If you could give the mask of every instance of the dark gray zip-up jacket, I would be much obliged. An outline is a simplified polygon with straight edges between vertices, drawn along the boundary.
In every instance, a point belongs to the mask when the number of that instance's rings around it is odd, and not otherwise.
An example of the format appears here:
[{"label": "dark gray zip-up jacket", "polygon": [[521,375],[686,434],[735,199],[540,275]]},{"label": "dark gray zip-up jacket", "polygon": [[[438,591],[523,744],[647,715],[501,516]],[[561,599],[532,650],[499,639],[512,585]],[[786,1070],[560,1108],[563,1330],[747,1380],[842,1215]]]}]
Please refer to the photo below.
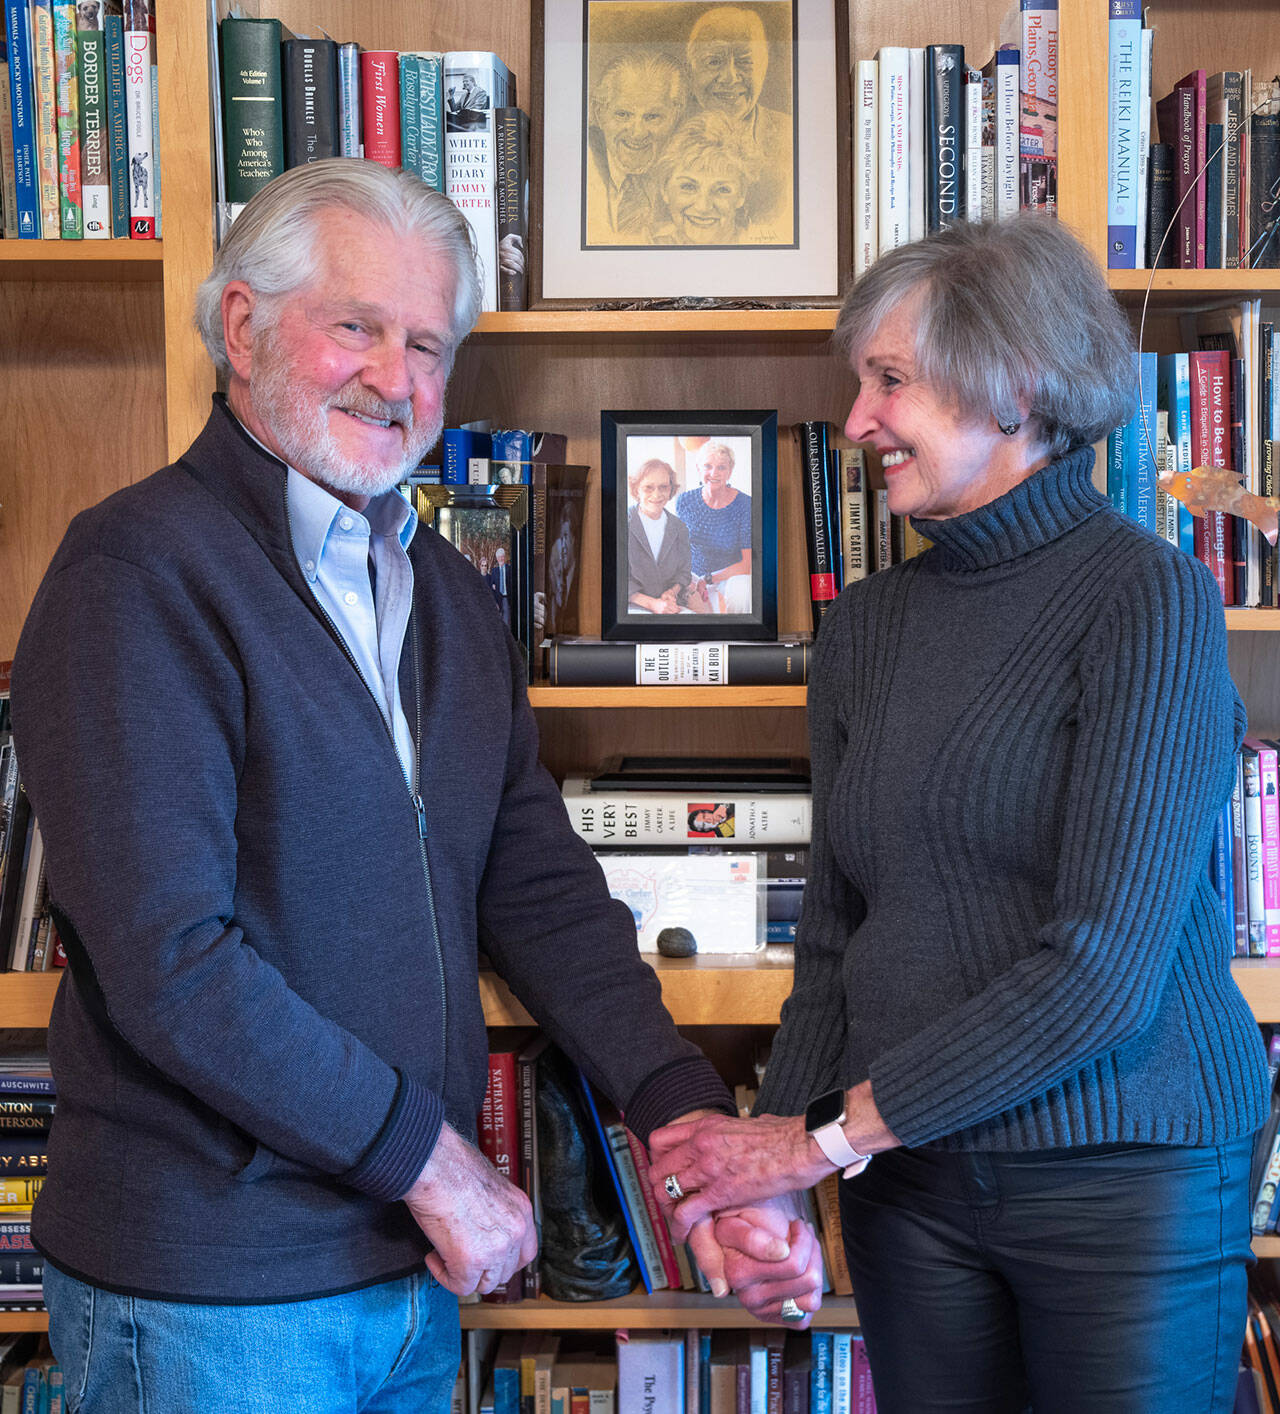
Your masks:
[{"label": "dark gray zip-up jacket", "polygon": [[45,839],[47,878],[72,968],[58,994],[48,1039],[59,1095],[47,1183],[35,1210],[34,1239],[47,1258],[71,1273],[116,1290],[199,1302],[265,1302],[340,1291],[419,1268],[427,1243],[399,1199],[424,1167],[444,1119],[467,1135],[485,1094],[487,1042],[476,978],[479,944],[537,1020],[625,1110],[639,1134],[701,1105],[733,1111],[721,1081],[662,1009],[656,977],[638,955],[629,910],[610,899],[588,847],[571,832],[552,778],[542,769],[519,656],[479,575],[440,537],[424,528],[413,538],[414,608],[401,668],[401,694],[418,744],[420,813],[379,710],[318,607],[296,564],[287,526],[284,466],[253,444],[219,398],[204,431],[180,461],[74,519],[32,606],[13,667],[12,708],[19,764]]}]

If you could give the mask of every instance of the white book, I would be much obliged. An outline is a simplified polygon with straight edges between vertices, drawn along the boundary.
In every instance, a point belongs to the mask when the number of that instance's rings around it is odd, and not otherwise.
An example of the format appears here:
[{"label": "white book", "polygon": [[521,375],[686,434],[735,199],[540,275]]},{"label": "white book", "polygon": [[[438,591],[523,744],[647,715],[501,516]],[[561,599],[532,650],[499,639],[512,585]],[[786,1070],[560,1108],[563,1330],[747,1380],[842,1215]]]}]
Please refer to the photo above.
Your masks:
[{"label": "white book", "polygon": [[762,1332],[752,1331],[749,1338],[750,1414],[768,1414],[768,1353]]},{"label": "white book", "polygon": [[976,222],[987,219],[984,205],[982,79],[981,72],[972,66],[965,66],[965,103],[966,135],[965,169],[966,181],[966,214],[969,221]]},{"label": "white book", "polygon": [[884,47],[878,53],[878,92],[877,131],[878,153],[878,253],[885,253],[909,240],[909,89],[910,73],[909,50],[903,47]]},{"label": "white book", "polygon": [[927,230],[927,207],[925,175],[929,158],[927,148],[928,137],[925,120],[926,53],[925,47],[912,47],[909,51],[910,60],[909,71],[908,165],[909,183],[909,239],[913,241],[924,238]]},{"label": "white book", "polygon": [[682,1333],[650,1330],[619,1331],[617,1341],[617,1414],[656,1414],[660,1411],[678,1411],[684,1404],[684,1345]]},{"label": "white book", "polygon": [[1141,32],[1139,68],[1138,157],[1138,173],[1135,257],[1135,268],[1146,268],[1147,223],[1150,179],[1150,131],[1153,30],[1145,27]]},{"label": "white book", "polygon": [[592,791],[585,775],[566,776],[561,793],[574,830],[591,844],[614,846],[736,842],[740,843],[803,844],[810,839],[812,799],[809,792],[774,792],[746,794],[699,786],[687,791]]},{"label": "white book", "polygon": [[853,206],[854,232],[854,277],[862,276],[878,256],[878,176],[877,169],[878,147],[878,80],[879,66],[876,60],[859,60],[854,68],[854,183]]},{"label": "white book", "polygon": [[1019,54],[1016,48],[1000,48],[993,57],[995,88],[995,155],[994,159],[995,217],[1001,219],[1016,214],[1020,207],[1019,172],[1019,125],[1018,104]]},{"label": "white book", "polygon": [[451,51],[444,56],[445,134],[445,192],[466,218],[475,238],[482,281],[482,310],[498,310],[496,191],[496,149],[492,110],[514,103],[515,83],[510,71],[497,54],[485,51]]},{"label": "white book", "polygon": [[152,87],[152,36],[148,28],[148,0],[125,0],[124,78],[130,224],[130,236],[135,239],[155,239],[155,213]]}]

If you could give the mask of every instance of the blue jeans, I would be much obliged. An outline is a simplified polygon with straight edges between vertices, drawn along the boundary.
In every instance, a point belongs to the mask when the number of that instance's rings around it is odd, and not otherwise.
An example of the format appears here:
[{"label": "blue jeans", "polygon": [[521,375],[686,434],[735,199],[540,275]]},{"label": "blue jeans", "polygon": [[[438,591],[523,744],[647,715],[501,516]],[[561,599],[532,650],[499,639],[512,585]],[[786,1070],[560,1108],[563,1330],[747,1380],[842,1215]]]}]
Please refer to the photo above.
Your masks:
[{"label": "blue jeans", "polygon": [[425,1272],[335,1296],[271,1305],[205,1305],[123,1296],[78,1281],[46,1263],[44,1281],[53,1352],[64,1372],[67,1414],[271,1414],[284,1409],[306,1410],[308,1414],[447,1414],[461,1355],[457,1299]]},{"label": "blue jeans", "polygon": [[1247,1265],[1251,1264],[1248,1189],[1251,1139],[1216,1147],[1119,1145],[1013,1154],[894,1150],[877,1156],[861,1176],[840,1185],[845,1243],[881,1414],[1019,1414],[1028,1407],[1047,1414],[1230,1414],[1245,1323]]}]

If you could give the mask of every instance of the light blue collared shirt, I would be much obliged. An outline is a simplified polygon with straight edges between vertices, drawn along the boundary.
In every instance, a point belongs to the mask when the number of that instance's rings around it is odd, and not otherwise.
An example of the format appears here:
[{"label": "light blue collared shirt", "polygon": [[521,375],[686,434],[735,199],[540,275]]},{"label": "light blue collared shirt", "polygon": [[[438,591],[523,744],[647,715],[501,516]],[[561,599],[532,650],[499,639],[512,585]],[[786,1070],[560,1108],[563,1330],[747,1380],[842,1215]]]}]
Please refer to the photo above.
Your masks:
[{"label": "light blue collared shirt", "polygon": [[[391,729],[406,781],[414,782],[414,742],[398,689],[399,666],[412,602],[413,570],[406,551],[417,527],[417,514],[400,494],[393,490],[371,500],[363,514],[351,509],[330,492],[290,467],[287,474],[286,498],[295,558],[317,601],[332,620]],[[376,576],[376,606],[367,570],[371,547]]]}]

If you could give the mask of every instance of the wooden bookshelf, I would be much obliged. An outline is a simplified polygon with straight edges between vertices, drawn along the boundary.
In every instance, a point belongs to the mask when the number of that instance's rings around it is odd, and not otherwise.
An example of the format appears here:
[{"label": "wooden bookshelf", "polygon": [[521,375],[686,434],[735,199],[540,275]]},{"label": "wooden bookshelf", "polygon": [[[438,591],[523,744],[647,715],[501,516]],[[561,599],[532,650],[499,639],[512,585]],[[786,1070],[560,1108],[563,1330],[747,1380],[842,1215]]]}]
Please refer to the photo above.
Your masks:
[{"label": "wooden bookshelf", "polygon": [[49,240],[0,240],[0,283],[21,280],[161,280],[163,271],[163,253],[160,241],[108,240],[77,241]]},{"label": "wooden bookshelf", "polygon": [[[461,1305],[461,1322],[464,1330],[476,1328],[505,1329],[520,1328],[590,1330],[610,1330],[621,1327],[640,1329],[721,1328],[764,1325],[745,1312],[734,1298],[719,1299],[699,1293],[659,1291],[650,1296],[639,1290],[627,1296],[598,1302],[559,1302],[544,1298],[505,1305],[478,1302]],[[853,1298],[828,1296],[814,1324],[819,1329],[853,1329],[859,1324]]]}]

